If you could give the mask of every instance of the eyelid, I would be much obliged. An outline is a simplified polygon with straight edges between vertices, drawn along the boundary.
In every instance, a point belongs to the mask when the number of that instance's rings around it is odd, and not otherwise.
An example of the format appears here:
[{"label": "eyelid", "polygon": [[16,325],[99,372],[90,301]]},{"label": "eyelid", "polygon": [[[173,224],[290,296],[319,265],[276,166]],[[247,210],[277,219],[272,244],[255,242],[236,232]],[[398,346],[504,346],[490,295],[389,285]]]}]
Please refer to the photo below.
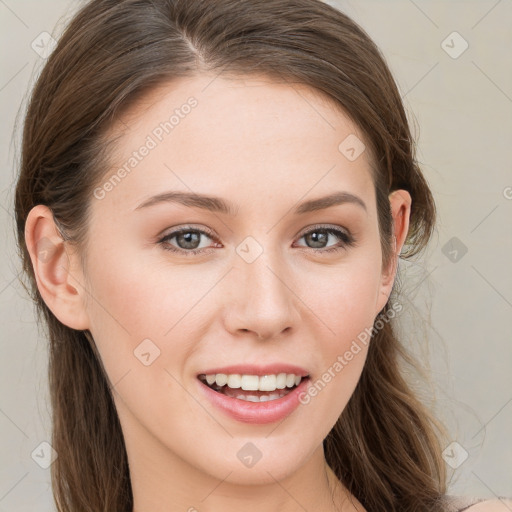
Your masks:
[{"label": "eyelid", "polygon": [[171,235],[175,236],[183,232],[192,231],[201,233],[215,240],[219,241],[219,239],[215,233],[215,232],[208,228],[204,227],[197,227],[191,224],[187,224],[183,225],[179,225],[175,227],[171,227],[166,229],[157,236],[157,240],[161,240],[165,238],[169,238]]},{"label": "eyelid", "polygon": [[316,230],[327,230],[331,229],[337,231],[344,232],[347,236],[351,237],[351,234],[349,230],[343,227],[338,225],[328,224],[315,224],[306,227],[297,234],[296,237],[301,237],[310,232]]}]

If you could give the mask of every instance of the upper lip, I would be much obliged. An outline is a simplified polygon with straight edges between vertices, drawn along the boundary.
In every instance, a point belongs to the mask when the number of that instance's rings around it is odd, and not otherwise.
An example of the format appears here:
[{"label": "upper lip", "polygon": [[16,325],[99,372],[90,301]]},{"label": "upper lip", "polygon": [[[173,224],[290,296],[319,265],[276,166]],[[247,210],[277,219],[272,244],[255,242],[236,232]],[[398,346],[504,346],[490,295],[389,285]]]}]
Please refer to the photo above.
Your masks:
[{"label": "upper lip", "polygon": [[307,377],[309,375],[308,371],[301,367],[286,363],[277,363],[279,362],[262,365],[256,365],[242,364],[211,368],[204,371],[199,372],[198,375],[225,374],[237,374],[263,376],[266,375],[276,375],[280,373],[293,374],[303,377]]}]

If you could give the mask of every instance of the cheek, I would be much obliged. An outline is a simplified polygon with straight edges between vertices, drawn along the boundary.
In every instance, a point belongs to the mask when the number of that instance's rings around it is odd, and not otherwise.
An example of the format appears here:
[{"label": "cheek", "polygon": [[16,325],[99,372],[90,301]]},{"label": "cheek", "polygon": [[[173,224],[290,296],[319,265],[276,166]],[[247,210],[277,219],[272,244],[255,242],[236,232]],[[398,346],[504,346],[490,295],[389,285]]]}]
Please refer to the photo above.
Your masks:
[{"label": "cheek", "polygon": [[321,322],[317,322],[323,334],[316,342],[318,358],[322,363],[302,400],[304,405],[318,411],[324,422],[332,427],[352,395],[359,379],[365,363],[376,313],[376,302],[379,291],[380,278],[378,260],[371,255],[365,259],[363,254],[356,262],[352,261],[345,266],[341,266],[333,273],[331,268],[329,278],[317,274],[315,280],[311,278],[305,284],[305,290],[309,289],[307,303],[313,313]]},{"label": "cheek", "polygon": [[[88,269],[88,311],[91,322],[91,330],[110,381],[114,384],[129,373],[129,381],[138,383],[135,390],[127,390],[127,394],[140,393],[152,396],[155,389],[166,389],[172,380],[166,370],[181,382],[185,377],[187,360],[209,325],[212,313],[212,297],[207,295],[218,280],[218,273],[209,268],[189,265],[177,266],[162,261],[162,256],[154,253],[149,256],[126,248],[115,253],[104,251],[102,255],[91,253],[90,261],[101,261],[101,265]],[[122,387],[116,387],[119,393],[125,398]]]},{"label": "cheek", "polygon": [[380,289],[380,279],[378,259],[370,254],[366,256],[360,253],[337,267],[332,267],[309,273],[309,277],[303,281],[303,287],[301,293],[312,312],[324,325],[326,334],[325,341],[329,339],[333,342],[328,344],[331,349],[336,351],[343,349],[344,345],[355,337],[367,327],[372,325],[377,312],[376,307]]},{"label": "cheek", "polygon": [[97,261],[103,262],[90,271],[89,286],[92,299],[89,304],[92,318],[98,329],[111,324],[113,329],[122,330],[135,338],[148,337],[163,338],[197,305],[208,290],[213,287],[217,278],[211,270],[200,270],[200,266],[166,264],[162,257],[155,252],[149,255],[132,250],[131,254],[128,249],[115,255],[107,254]]}]

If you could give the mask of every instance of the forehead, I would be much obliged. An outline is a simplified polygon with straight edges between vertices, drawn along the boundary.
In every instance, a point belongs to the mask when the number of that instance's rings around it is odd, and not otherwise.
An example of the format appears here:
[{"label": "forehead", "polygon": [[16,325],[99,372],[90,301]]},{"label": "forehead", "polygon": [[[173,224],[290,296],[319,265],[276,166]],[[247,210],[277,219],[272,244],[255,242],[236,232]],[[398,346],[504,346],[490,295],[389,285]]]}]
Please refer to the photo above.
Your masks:
[{"label": "forehead", "polygon": [[355,159],[347,158],[346,149],[352,144],[358,152],[364,147],[362,131],[328,97],[302,84],[277,82],[265,77],[231,77],[203,75],[177,80],[154,89],[123,114],[111,133],[119,137],[111,160],[112,166],[104,177],[103,182],[123,167],[123,178],[109,194],[109,200],[119,203],[125,201],[132,210],[139,200],[165,190],[184,190],[239,198],[241,203],[247,204],[258,198],[297,202],[301,196],[313,196],[345,186],[355,193],[367,193],[372,184],[368,151],[364,151]]}]

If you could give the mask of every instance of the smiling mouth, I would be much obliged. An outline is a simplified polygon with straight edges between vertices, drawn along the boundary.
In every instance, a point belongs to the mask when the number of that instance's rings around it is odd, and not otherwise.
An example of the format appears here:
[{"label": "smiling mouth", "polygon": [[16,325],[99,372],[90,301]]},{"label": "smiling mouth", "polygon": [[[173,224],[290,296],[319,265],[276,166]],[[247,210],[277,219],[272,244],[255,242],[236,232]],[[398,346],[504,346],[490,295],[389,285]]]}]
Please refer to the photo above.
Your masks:
[{"label": "smiling mouth", "polygon": [[[281,374],[278,376],[266,376],[258,378],[257,376],[229,376],[226,382],[226,376],[218,377],[214,375],[210,375],[200,374],[197,378],[211,389],[226,396],[240,400],[252,402],[262,402],[276,400],[285,396],[295,389],[302,381],[308,379],[309,376],[303,377],[292,374]],[[269,382],[265,383],[261,383],[266,377]],[[226,384],[222,384],[225,380]]]}]

